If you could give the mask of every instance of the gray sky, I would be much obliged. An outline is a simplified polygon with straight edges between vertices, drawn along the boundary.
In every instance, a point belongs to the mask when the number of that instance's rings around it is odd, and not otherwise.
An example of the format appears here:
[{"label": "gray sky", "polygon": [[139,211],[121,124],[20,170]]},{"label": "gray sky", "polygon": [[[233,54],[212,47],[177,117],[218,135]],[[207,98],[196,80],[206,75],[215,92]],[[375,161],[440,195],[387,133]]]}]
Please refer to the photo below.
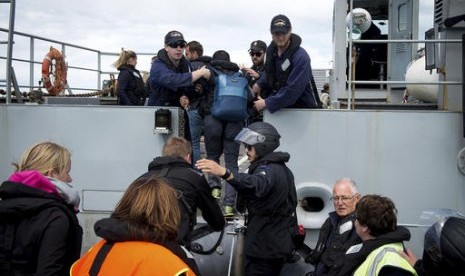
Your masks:
[{"label": "gray sky", "polygon": [[[271,39],[269,24],[274,15],[281,13],[289,17],[293,26],[293,32],[301,36],[303,40],[302,45],[310,54],[313,68],[330,68],[332,42],[332,0],[298,0],[286,1],[269,0],[247,1],[243,0],[227,1],[195,0],[161,1],[135,0],[130,1],[116,0],[82,0],[78,1],[72,0],[63,1],[53,0],[18,0],[16,4],[16,12],[15,31],[22,32],[74,44],[106,52],[119,52],[122,47],[133,50],[137,53],[155,53],[162,47],[165,34],[171,30],[177,30],[183,33],[186,40],[197,40],[203,44],[206,55],[212,55],[215,50],[223,49],[230,53],[232,61],[250,66],[251,62],[247,52],[251,41],[261,39],[268,44]],[[67,51],[66,56],[68,63],[75,66],[87,66],[85,54],[79,51]],[[0,4],[0,27],[8,29],[9,4]],[[35,47],[36,60],[40,61],[48,51],[50,43],[37,43]],[[27,41],[17,40],[15,44],[15,54],[25,51],[24,55],[29,55]],[[149,70],[149,57],[139,57],[137,68],[141,70]],[[117,57],[109,57],[103,60],[104,71],[113,70],[111,64]],[[420,20],[430,27],[432,23],[432,15],[425,20],[420,15]],[[421,5],[432,7],[434,0],[421,0]],[[68,72],[68,79],[71,85],[79,87],[86,86],[73,84],[72,72]],[[4,72],[4,61],[0,62],[0,72]],[[6,51],[6,45],[0,45],[0,51]],[[6,40],[6,35],[1,33],[0,40]]]},{"label": "gray sky", "polygon": [[[24,32],[110,52],[117,52],[123,47],[139,52],[157,52],[163,45],[164,35],[171,30],[178,30],[184,34],[186,40],[199,40],[204,46],[206,54],[211,55],[215,50],[223,49],[231,53],[232,59],[238,63],[250,63],[247,51],[252,40],[259,39],[263,40],[268,44],[270,40],[269,25],[273,16],[280,13],[286,14],[291,20],[294,32],[302,36],[304,46],[310,53],[317,67],[328,67],[331,54],[331,35],[332,1],[301,0],[295,1],[256,1],[252,2],[243,0],[225,1],[198,0],[194,1],[179,0],[175,2],[167,1],[128,0],[97,1],[93,0],[67,1],[45,0],[36,1],[30,0],[18,0],[16,6],[16,31]],[[6,9],[9,5],[2,4],[0,17],[7,16]],[[7,27],[5,20],[1,20],[2,27]]]}]

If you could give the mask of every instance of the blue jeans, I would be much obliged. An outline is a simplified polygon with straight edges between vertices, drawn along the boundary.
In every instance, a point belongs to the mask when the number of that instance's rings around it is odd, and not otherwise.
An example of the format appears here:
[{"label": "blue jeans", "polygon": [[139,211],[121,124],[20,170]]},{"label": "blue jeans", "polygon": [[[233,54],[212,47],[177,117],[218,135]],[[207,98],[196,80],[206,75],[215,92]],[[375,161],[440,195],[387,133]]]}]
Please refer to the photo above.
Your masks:
[{"label": "blue jeans", "polygon": [[[210,114],[205,116],[204,121],[204,131],[207,159],[212,160],[219,163],[221,155],[224,153],[225,167],[231,170],[234,174],[238,174],[238,160],[240,144],[234,141],[234,139],[238,133],[243,129],[243,122],[231,122],[221,121],[215,118]],[[235,206],[236,198],[236,191],[230,184],[226,183],[225,188],[225,194],[222,205]],[[209,183],[210,187],[221,187],[221,179],[217,177],[209,176]]]},{"label": "blue jeans", "polygon": [[192,164],[195,164],[196,161],[199,160],[201,155],[200,150],[200,138],[202,133],[203,125],[203,120],[202,116],[200,116],[197,109],[188,110],[189,123],[191,139],[192,149]]}]

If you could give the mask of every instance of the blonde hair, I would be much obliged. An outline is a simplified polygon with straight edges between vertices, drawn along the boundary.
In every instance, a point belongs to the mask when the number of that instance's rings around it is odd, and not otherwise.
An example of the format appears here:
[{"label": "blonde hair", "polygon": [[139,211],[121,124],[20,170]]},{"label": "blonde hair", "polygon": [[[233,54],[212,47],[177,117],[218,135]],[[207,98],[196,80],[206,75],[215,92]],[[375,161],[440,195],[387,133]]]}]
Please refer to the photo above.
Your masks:
[{"label": "blonde hair", "polygon": [[132,58],[137,58],[137,54],[133,51],[129,50],[124,50],[124,48],[122,48],[121,52],[117,60],[117,61],[114,62],[113,65],[115,68],[119,68],[123,65],[127,64],[129,59]]},{"label": "blonde hair", "polygon": [[54,172],[59,174],[65,170],[67,166],[71,159],[71,155],[69,151],[65,148],[55,143],[51,142],[42,142],[31,146],[24,152],[20,159],[19,163],[13,163],[13,166],[15,166],[17,172],[30,170],[34,170],[38,171],[44,175]]},{"label": "blonde hair", "polygon": [[192,149],[191,148],[190,142],[189,142],[185,139],[181,137],[170,137],[165,144],[162,152],[163,156],[168,156],[185,157],[189,154],[190,154]]},{"label": "blonde hair", "polygon": [[180,213],[176,191],[168,185],[165,180],[155,175],[149,176],[144,175],[135,180],[128,188],[121,199],[118,203],[112,215],[113,218],[126,222],[130,232],[133,237],[146,241],[155,242],[160,242],[166,240],[175,240],[177,235],[178,226],[180,221]]}]

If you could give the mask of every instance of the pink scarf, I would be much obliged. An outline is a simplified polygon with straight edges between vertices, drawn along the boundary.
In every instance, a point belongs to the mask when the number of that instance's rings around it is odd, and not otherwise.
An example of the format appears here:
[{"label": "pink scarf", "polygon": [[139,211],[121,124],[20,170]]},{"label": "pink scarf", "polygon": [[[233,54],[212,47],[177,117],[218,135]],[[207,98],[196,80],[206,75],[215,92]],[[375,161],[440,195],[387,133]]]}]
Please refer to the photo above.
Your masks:
[{"label": "pink scarf", "polygon": [[58,190],[53,183],[39,172],[37,171],[32,170],[28,171],[15,172],[11,175],[8,180],[15,182],[19,182],[27,186],[45,191],[45,192],[57,195],[59,196]]}]

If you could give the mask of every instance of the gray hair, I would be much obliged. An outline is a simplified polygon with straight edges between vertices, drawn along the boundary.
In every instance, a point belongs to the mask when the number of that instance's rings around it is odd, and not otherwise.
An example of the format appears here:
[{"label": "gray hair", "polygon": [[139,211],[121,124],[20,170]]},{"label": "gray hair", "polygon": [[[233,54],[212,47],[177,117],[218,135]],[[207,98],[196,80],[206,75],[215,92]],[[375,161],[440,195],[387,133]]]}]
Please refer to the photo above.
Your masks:
[{"label": "gray hair", "polygon": [[349,183],[350,188],[352,193],[352,195],[359,194],[356,182],[352,179],[347,177],[345,177],[337,180],[334,185],[336,185],[343,182]]}]

